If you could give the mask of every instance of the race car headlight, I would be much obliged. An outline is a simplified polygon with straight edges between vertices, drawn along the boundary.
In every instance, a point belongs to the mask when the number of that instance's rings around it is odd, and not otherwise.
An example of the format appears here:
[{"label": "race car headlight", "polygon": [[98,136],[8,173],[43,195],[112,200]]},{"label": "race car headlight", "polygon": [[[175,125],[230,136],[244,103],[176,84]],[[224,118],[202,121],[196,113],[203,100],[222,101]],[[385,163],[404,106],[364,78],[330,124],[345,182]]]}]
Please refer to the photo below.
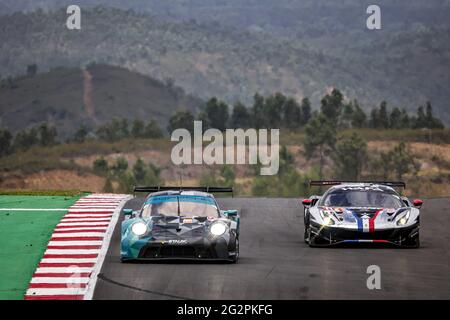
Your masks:
[{"label": "race car headlight", "polygon": [[400,226],[406,225],[409,219],[410,215],[410,211],[409,209],[406,213],[397,220],[397,225]]},{"label": "race car headlight", "polygon": [[327,217],[323,218],[323,224],[326,225],[330,225],[334,223],[332,219],[330,217]]},{"label": "race car headlight", "polygon": [[210,229],[211,234],[212,234],[215,236],[219,236],[223,235],[226,231],[227,227],[224,223],[220,222],[213,222],[215,223],[211,224]]},{"label": "race car headlight", "polygon": [[148,228],[146,224],[142,222],[138,222],[134,224],[133,224],[131,228],[131,230],[135,235],[140,236],[144,235],[147,232]]},{"label": "race car headlight", "polygon": [[328,212],[321,210],[320,209],[320,213],[323,223],[321,224],[326,225],[334,225],[334,220],[333,220]]}]

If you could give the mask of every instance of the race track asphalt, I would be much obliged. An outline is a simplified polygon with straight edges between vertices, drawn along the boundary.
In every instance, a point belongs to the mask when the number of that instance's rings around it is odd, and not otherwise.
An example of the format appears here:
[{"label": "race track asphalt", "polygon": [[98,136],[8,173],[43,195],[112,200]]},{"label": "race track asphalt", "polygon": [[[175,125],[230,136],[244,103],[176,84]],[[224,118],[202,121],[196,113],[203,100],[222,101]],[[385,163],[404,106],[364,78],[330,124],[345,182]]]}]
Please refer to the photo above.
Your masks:
[{"label": "race track asphalt", "polygon": [[[363,247],[309,248],[303,241],[303,215],[298,199],[250,198],[218,198],[221,209],[239,209],[241,214],[240,261],[236,264],[196,263],[181,262],[175,263],[120,263],[120,220],[116,227],[97,284],[93,299],[304,299],[450,299],[450,199],[427,200],[421,212],[421,249],[401,249],[389,247]],[[366,283],[369,276],[367,269],[371,264],[381,267],[381,290],[369,290]],[[142,197],[128,201],[124,208],[138,208],[142,202]]]}]

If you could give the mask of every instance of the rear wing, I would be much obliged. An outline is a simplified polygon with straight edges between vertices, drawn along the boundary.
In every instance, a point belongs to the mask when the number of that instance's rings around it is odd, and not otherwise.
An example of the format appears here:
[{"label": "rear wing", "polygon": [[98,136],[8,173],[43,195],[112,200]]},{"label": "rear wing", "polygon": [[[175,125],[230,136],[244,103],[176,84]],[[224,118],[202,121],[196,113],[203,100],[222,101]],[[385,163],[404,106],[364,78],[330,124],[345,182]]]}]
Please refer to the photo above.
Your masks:
[{"label": "rear wing", "polygon": [[348,183],[361,184],[383,185],[391,187],[395,187],[402,188],[406,189],[406,184],[405,182],[397,181],[339,181],[327,180],[325,181],[310,181],[310,187],[315,186],[332,186],[344,184]]},{"label": "rear wing", "polygon": [[193,187],[185,186],[187,187],[173,186],[147,186],[143,187],[135,186],[134,188],[134,192],[142,192],[149,193],[163,191],[198,191],[210,193],[231,193],[233,197],[234,195],[233,188],[231,187],[208,187],[210,186],[202,187]]}]

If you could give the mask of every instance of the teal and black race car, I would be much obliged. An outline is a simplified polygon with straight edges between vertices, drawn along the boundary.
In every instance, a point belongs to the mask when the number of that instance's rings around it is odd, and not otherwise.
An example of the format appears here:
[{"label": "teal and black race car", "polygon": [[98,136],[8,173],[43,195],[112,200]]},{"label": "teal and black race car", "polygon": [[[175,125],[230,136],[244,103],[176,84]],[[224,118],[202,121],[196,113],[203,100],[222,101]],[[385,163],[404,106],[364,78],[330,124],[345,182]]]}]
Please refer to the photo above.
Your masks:
[{"label": "teal and black race car", "polygon": [[215,198],[211,193],[220,192],[233,192],[232,188],[202,187],[136,187],[134,192],[144,192],[149,193],[139,211],[134,211],[130,209],[124,209],[125,219],[122,223],[121,236],[121,261],[144,260],[157,260],[172,259],[219,260],[237,262],[239,255],[239,225],[240,219],[237,210],[220,210]]}]

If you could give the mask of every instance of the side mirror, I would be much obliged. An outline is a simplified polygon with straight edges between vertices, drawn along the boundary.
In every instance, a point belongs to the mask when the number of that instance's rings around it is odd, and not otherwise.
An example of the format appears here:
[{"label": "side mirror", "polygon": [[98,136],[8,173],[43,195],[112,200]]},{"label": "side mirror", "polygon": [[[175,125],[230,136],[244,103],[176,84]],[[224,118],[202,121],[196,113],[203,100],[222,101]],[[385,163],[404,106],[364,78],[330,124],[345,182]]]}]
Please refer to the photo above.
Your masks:
[{"label": "side mirror", "polygon": [[302,204],[306,207],[310,207],[312,205],[313,201],[312,199],[304,199],[303,201],[302,199]]},{"label": "side mirror", "polygon": [[131,209],[123,209],[123,215],[127,217],[131,217],[133,213],[133,210]]},{"label": "side mirror", "polygon": [[414,200],[413,201],[413,206],[419,208],[419,210],[422,206],[424,202],[422,201],[424,200],[416,199]]},{"label": "side mirror", "polygon": [[238,211],[236,210],[227,210],[223,212],[225,216],[226,215],[228,217],[236,217],[238,215]]}]

